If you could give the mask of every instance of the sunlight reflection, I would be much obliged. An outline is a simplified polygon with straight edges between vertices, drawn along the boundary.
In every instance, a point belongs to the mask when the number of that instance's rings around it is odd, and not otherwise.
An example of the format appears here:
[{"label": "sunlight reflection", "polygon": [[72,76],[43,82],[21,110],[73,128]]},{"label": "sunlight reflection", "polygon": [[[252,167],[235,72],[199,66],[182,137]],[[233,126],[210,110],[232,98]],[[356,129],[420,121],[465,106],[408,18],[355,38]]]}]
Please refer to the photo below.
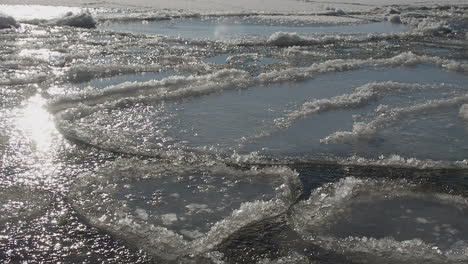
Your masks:
[{"label": "sunlight reflection", "polygon": [[27,100],[26,106],[22,110],[21,116],[17,119],[17,126],[27,137],[34,145],[36,151],[42,152],[42,153],[51,151],[53,143],[54,134],[57,134],[51,114],[44,108],[46,101],[39,93]]}]

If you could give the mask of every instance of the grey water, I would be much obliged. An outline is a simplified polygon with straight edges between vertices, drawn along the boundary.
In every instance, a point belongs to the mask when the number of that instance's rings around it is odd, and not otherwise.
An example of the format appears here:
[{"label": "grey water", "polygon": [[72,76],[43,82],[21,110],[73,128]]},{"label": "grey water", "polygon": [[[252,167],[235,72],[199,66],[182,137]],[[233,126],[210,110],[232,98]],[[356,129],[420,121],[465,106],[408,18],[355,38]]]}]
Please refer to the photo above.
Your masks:
[{"label": "grey water", "polygon": [[322,33],[360,33],[364,34],[373,33],[386,33],[407,31],[411,28],[403,24],[379,23],[362,24],[350,25],[340,25],[320,24],[298,25],[293,24],[289,25],[281,25],[273,23],[267,23],[259,21],[256,23],[240,18],[209,18],[203,19],[193,18],[191,19],[175,19],[158,21],[144,22],[110,23],[99,26],[100,29],[122,32],[129,32],[141,34],[147,34],[160,35],[172,37],[179,37],[195,39],[209,39],[216,40],[231,39],[246,36],[269,36],[276,32],[296,32],[301,34]]}]

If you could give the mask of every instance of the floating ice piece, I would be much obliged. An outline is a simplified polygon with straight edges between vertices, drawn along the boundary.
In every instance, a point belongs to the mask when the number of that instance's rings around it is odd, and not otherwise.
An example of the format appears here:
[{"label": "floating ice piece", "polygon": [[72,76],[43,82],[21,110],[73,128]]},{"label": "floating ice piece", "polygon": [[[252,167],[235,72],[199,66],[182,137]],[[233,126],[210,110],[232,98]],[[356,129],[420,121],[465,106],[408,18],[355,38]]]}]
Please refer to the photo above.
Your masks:
[{"label": "floating ice piece", "polygon": [[268,72],[260,74],[256,78],[257,83],[271,83],[298,80],[303,80],[311,78],[316,74],[328,72],[339,72],[352,70],[367,66],[376,67],[388,67],[411,66],[419,64],[432,64],[448,70],[463,72],[468,71],[468,64],[464,63],[432,56],[420,56],[410,52],[404,52],[391,58],[373,59],[357,59],[341,60],[343,59],[328,60],[324,62],[312,64],[310,67],[293,67],[282,70]]},{"label": "floating ice piece", "polygon": [[402,13],[397,9],[390,7],[387,9],[387,14],[392,14],[390,15],[399,14]]},{"label": "floating ice piece", "polygon": [[375,82],[366,84],[355,89],[355,92],[350,94],[344,94],[330,98],[315,100],[306,102],[297,110],[290,112],[284,117],[279,118],[275,120],[276,125],[280,127],[288,127],[297,119],[312,115],[334,110],[354,108],[364,106],[388,93],[406,90],[413,90],[436,89],[454,87],[450,85],[433,85],[411,84],[388,81],[386,82]]},{"label": "floating ice piece", "polygon": [[81,82],[85,82],[90,80],[94,78],[99,78],[118,75],[121,74],[133,73],[144,72],[158,72],[163,68],[159,65],[139,65],[141,64],[133,65],[105,64],[99,65],[86,65],[80,64],[71,66],[66,75],[69,80],[76,83]]},{"label": "floating ice piece", "polygon": [[388,19],[388,21],[394,24],[400,24],[402,23],[401,19],[399,15],[392,15],[394,16],[390,16]]},{"label": "floating ice piece", "polygon": [[84,104],[88,105],[104,104],[108,103],[114,106],[120,102],[124,101],[128,102],[133,99],[139,101],[151,101],[155,102],[163,100],[171,100],[196,96],[221,91],[225,89],[236,88],[242,87],[251,80],[250,76],[247,72],[239,70],[225,70],[221,70],[211,74],[200,76],[177,76],[169,77],[159,81],[155,80],[144,82],[128,82],[118,85],[105,88],[98,91],[93,90],[71,95],[59,97],[50,102],[49,107],[54,113],[69,108],[79,107]]},{"label": "floating ice piece", "polygon": [[68,12],[64,17],[57,20],[54,23],[59,26],[66,26],[84,28],[95,28],[97,23],[91,15],[92,14],[84,13],[78,14],[76,15],[71,12]]},{"label": "floating ice piece", "polygon": [[[400,17],[400,21],[405,23],[398,23],[397,15],[389,17],[396,23],[380,23],[388,27],[394,27],[394,30],[387,30],[380,34],[378,30],[368,30],[367,34],[347,34],[334,32],[338,34],[311,34],[279,31],[272,34],[266,39],[261,37],[251,38],[247,38],[237,41],[238,44],[249,46],[262,46],[266,44],[272,46],[305,46],[322,45],[336,43],[354,43],[373,42],[389,40],[405,40],[409,38],[416,39],[426,36],[436,36],[445,35],[453,31],[446,21],[419,20],[413,21],[411,20],[407,21]],[[351,33],[366,33],[362,31],[357,31],[349,30],[344,32]],[[409,28],[408,25],[414,26],[415,28]],[[368,24],[370,27],[379,23],[375,24]],[[399,30],[404,32],[394,32]]]},{"label": "floating ice piece", "polygon": [[465,104],[461,106],[459,112],[460,117],[461,117],[466,120],[468,120],[468,104]]},{"label": "floating ice piece", "polygon": [[258,165],[260,164],[273,166],[279,164],[316,164],[318,163],[333,164],[348,166],[377,167],[409,168],[421,170],[454,169],[468,169],[468,159],[456,161],[451,161],[431,160],[429,159],[423,160],[415,158],[408,158],[395,154],[386,156],[382,155],[375,159],[366,158],[355,155],[343,158],[337,157],[316,158],[312,157],[292,157],[282,158],[281,160],[273,159],[260,154],[257,152],[252,152],[248,154],[243,154],[233,153],[229,159],[232,163],[237,164],[251,165],[253,164]]},{"label": "floating ice piece", "polygon": [[342,10],[343,9],[332,7],[332,6],[328,6],[324,9],[327,11],[323,14],[329,15],[342,16],[347,14]]},{"label": "floating ice piece", "polygon": [[[219,164],[207,163],[200,161],[198,165],[164,163],[160,161],[148,161],[119,159],[115,162],[111,162],[94,173],[87,173],[78,178],[71,191],[70,196],[74,208],[93,225],[127,241],[160,259],[169,260],[181,259],[185,256],[202,254],[214,248],[232,234],[243,227],[257,221],[284,213],[296,200],[301,193],[301,185],[296,172],[284,167],[273,167],[261,169],[241,170],[235,169]],[[178,192],[177,196],[167,195]]]},{"label": "floating ice piece", "polygon": [[299,203],[292,208],[291,222],[298,233],[309,242],[344,255],[360,262],[374,261],[386,263],[450,263],[468,261],[468,200],[461,196],[438,193],[404,180],[392,180],[360,179],[349,177],[316,189],[308,200]]},{"label": "floating ice piece", "polygon": [[0,85],[19,85],[33,83],[39,83],[45,81],[49,77],[50,77],[46,72],[26,71],[15,71],[17,72],[0,74]]},{"label": "floating ice piece", "polygon": [[468,168],[468,160],[456,161],[446,161],[426,160],[422,160],[414,158],[406,158],[399,155],[391,155],[387,156],[381,156],[377,159],[369,159],[357,156],[353,156],[346,158],[330,159],[334,162],[341,165],[373,166],[384,167],[398,167],[402,168],[427,169],[464,169]]},{"label": "floating ice piece", "polygon": [[275,32],[268,38],[267,43],[278,46],[288,46],[303,45],[307,43],[307,39],[306,39],[295,32]]},{"label": "floating ice piece", "polygon": [[381,113],[373,120],[369,123],[357,122],[354,123],[352,131],[339,131],[332,134],[321,140],[322,143],[334,143],[345,142],[363,138],[368,138],[374,135],[381,128],[387,126],[393,122],[400,120],[411,114],[419,113],[433,109],[456,106],[468,102],[468,95],[467,95],[453,97],[448,99],[432,100],[427,101],[427,102],[408,107],[399,107],[388,110]]},{"label": "floating ice piece", "polygon": [[0,29],[14,28],[18,28],[19,26],[18,22],[12,17],[10,16],[4,15],[0,13]]},{"label": "floating ice piece", "polygon": [[452,30],[446,21],[435,21],[431,19],[425,19],[423,20],[417,24],[417,31],[423,32],[424,34],[435,35],[439,35],[446,34],[452,32]]}]

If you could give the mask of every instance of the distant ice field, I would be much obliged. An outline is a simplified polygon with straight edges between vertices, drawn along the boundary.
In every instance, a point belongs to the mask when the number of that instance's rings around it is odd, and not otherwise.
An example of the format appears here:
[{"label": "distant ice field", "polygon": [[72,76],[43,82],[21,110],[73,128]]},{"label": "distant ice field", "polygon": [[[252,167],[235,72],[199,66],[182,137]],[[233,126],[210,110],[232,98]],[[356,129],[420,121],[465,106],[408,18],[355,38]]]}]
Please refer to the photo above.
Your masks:
[{"label": "distant ice field", "polygon": [[6,1],[0,5],[0,208],[0,262],[131,263],[373,263],[465,263],[468,259],[468,140],[468,6],[460,1],[412,3],[359,0],[351,3],[292,1],[241,1],[237,3],[193,1],[156,2],[111,0],[105,3],[63,2],[36,0],[24,4],[51,4],[26,6]]}]

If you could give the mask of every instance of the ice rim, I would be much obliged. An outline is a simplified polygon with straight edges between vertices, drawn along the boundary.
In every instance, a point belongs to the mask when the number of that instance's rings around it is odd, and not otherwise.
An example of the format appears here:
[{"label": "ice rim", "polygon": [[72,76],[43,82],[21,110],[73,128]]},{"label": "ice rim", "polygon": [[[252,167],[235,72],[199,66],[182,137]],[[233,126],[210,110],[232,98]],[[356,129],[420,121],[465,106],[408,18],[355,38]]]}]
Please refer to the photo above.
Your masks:
[{"label": "ice rim", "polygon": [[[284,82],[311,79],[321,74],[332,72],[343,72],[367,67],[376,68],[399,67],[406,67],[424,64],[434,65],[449,71],[467,72],[468,65],[460,62],[431,56],[422,56],[409,52],[405,52],[390,58],[358,60],[354,59],[346,60],[334,60],[316,63],[309,67],[301,68],[291,68],[261,74],[254,78],[246,71],[234,69],[223,69],[210,74],[197,76],[175,76],[166,78],[159,81],[155,80],[144,82],[127,82],[119,85],[107,87],[97,91],[90,91],[57,97],[48,102],[48,108],[54,115],[57,128],[66,138],[118,153],[122,153],[153,157],[163,157],[171,159],[175,156],[197,154],[220,154],[220,150],[212,150],[205,148],[180,149],[171,151],[150,147],[139,148],[112,143],[114,139],[110,138],[98,139],[83,127],[76,127],[76,121],[99,111],[110,111],[140,103],[152,103],[179,100],[210,94],[232,89],[248,89],[254,85],[265,85]],[[437,84],[429,85],[387,82],[369,83],[355,89],[355,93],[339,95],[335,97],[307,102],[295,110],[282,117],[275,119],[276,129],[284,129],[290,126],[297,120],[307,116],[335,110],[362,107],[390,93],[396,93],[407,90],[443,89],[448,88],[462,91],[467,87],[445,84]],[[435,108],[461,105],[468,102],[467,96],[463,94],[457,97],[436,101],[430,101],[407,108],[388,109],[388,114],[368,124],[362,124],[356,131],[348,132],[336,132],[337,139],[345,140],[344,133],[348,140],[361,136],[370,136],[389,121],[404,118],[405,114]],[[387,164],[380,158],[373,164],[380,165],[413,166],[417,168],[443,168],[445,163],[446,168],[467,168],[468,161],[420,161],[416,159],[410,159],[389,157]],[[250,137],[246,142],[269,135],[267,132]],[[322,143],[332,143],[332,137],[324,139]],[[299,157],[297,161],[306,159]],[[254,154],[250,156],[259,159]],[[267,156],[262,160],[268,160]]]},{"label": "ice rim", "polygon": [[[69,196],[72,206],[83,218],[93,226],[124,240],[163,261],[181,261],[185,259],[200,257],[220,244],[232,234],[244,227],[256,222],[282,215],[296,202],[302,194],[302,185],[298,177],[298,173],[286,167],[273,166],[264,168],[238,169],[221,164],[200,161],[189,164],[180,163],[178,164],[132,158],[128,159],[120,158],[103,166],[96,171],[85,173],[78,177],[71,188]],[[216,173],[238,178],[247,177],[271,177],[281,184],[275,190],[275,198],[268,200],[245,201],[227,217],[213,224],[210,229],[203,237],[188,241],[174,231],[162,226],[149,225],[145,220],[140,218],[131,211],[124,200],[110,198],[116,191],[116,185],[122,182],[147,178],[157,178],[168,174],[180,177],[185,174],[194,172],[209,173]],[[117,178],[116,174],[125,175]]]},{"label": "ice rim", "polygon": [[[352,237],[340,238],[314,231],[314,227],[320,228],[320,226],[326,225],[334,215],[339,213],[340,209],[344,206],[361,192],[365,193],[367,198],[372,200],[372,197],[418,197],[428,193],[420,190],[420,186],[405,180],[371,179],[366,179],[347,177],[336,182],[327,184],[314,190],[308,200],[301,201],[292,207],[289,215],[289,222],[297,232],[307,241],[332,251],[351,256],[355,253],[359,257],[367,258],[384,263],[390,262],[419,263],[460,263],[468,260],[468,246],[453,246],[446,249],[440,249],[436,246],[425,242],[420,239],[416,238],[410,240],[398,241],[391,237],[378,238],[368,237]],[[459,208],[468,209],[468,199],[462,196],[430,192],[431,198],[443,204],[447,204]]]}]

